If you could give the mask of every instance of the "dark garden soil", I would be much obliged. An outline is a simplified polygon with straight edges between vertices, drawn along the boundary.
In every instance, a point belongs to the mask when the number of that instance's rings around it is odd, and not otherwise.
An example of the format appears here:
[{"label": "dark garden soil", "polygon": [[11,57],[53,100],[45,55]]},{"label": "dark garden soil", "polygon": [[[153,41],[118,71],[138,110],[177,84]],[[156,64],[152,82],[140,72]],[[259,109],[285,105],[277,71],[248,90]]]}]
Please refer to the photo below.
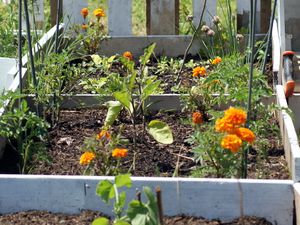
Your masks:
[{"label": "dark garden soil", "polygon": [[[133,130],[129,119],[125,114],[121,115],[113,127],[117,131],[122,123],[125,125],[122,135],[130,142],[125,146],[120,146],[129,149],[128,156],[122,160],[122,169],[125,173],[131,168],[131,174],[134,176],[172,176],[177,166],[179,176],[190,176],[195,167],[198,165],[193,158],[192,146],[186,140],[194,130],[187,121],[191,115],[180,113],[164,113],[158,113],[150,119],[156,118],[167,122],[172,129],[174,138],[174,143],[170,145],[165,145],[159,144],[143,130],[142,124],[137,124],[138,135],[136,152],[135,157],[135,163],[133,163],[134,150],[133,145]],[[79,159],[84,149],[81,149],[82,144],[85,137],[90,137],[99,133],[106,117],[106,110],[94,109],[80,109],[82,110],[62,111],[60,121],[58,125],[50,131],[50,142],[48,148],[49,160],[40,160],[35,163],[36,167],[32,170],[32,174],[81,175],[85,168],[79,164]],[[284,157],[284,151],[282,146],[278,145],[278,140],[269,139],[269,149],[266,153],[267,157],[263,160],[259,159],[258,154],[255,149],[251,150],[249,155],[248,178],[281,179],[288,179],[289,175]]]},{"label": "dark garden soil", "polygon": [[[90,225],[94,219],[99,217],[101,215],[98,213],[89,211],[85,211],[78,215],[50,214],[52,213],[44,212],[30,211],[32,212],[23,212],[11,214],[0,216],[0,224],[3,225]],[[262,218],[249,217],[245,217],[242,219],[237,219],[233,221],[229,222],[221,222],[218,220],[214,220],[210,221],[200,218],[189,217],[183,216],[175,216],[177,217],[164,218],[164,225],[227,225],[272,225],[271,223]]]}]

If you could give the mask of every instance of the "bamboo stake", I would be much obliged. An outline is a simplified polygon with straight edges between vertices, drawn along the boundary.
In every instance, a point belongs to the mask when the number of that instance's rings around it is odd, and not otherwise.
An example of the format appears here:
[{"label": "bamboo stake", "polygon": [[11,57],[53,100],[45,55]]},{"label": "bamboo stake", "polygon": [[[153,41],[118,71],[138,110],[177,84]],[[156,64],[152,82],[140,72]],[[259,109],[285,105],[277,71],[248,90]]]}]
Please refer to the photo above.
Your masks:
[{"label": "bamboo stake", "polygon": [[157,202],[159,218],[160,222],[160,225],[163,225],[164,224],[163,219],[163,210],[162,201],[161,192],[161,188],[158,186],[156,189]]}]

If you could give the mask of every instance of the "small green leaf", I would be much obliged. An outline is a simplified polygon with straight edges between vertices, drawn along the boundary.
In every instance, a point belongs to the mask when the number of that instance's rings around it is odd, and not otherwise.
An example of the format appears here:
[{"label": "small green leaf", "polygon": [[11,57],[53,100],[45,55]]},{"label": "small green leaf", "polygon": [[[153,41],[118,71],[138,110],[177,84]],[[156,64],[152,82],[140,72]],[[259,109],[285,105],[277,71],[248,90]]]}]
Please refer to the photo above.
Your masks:
[{"label": "small green leaf", "polygon": [[130,176],[132,175],[128,174],[121,174],[115,177],[115,183],[117,187],[121,187],[125,186],[129,188],[132,186],[132,182]]},{"label": "small green leaf", "polygon": [[109,225],[110,224],[108,219],[103,217],[95,219],[92,223],[92,225]]},{"label": "small green leaf", "polygon": [[149,96],[150,95],[155,93],[155,92],[158,88],[160,84],[160,81],[154,81],[156,82],[152,82],[148,84],[144,87],[142,91],[143,91],[142,96],[142,100],[144,100],[148,98]]},{"label": "small green leaf", "polygon": [[104,127],[111,126],[117,118],[119,114],[122,109],[122,104],[118,101],[108,101],[106,104],[106,105],[108,108],[108,110],[105,121],[104,122]]},{"label": "small green leaf", "polygon": [[130,224],[126,222],[121,220],[118,220],[114,222],[114,225],[130,225]]},{"label": "small green leaf", "polygon": [[114,188],[113,187],[113,183],[107,180],[105,180],[98,183],[96,190],[96,194],[101,197],[104,202],[107,203],[109,202],[109,199],[114,198],[115,194]]},{"label": "small green leaf", "polygon": [[144,55],[140,57],[140,61],[142,65],[145,65],[148,61],[153,53],[156,46],[156,43],[154,43],[152,44],[144,50]]},{"label": "small green leaf", "polygon": [[157,142],[164,144],[169,144],[173,143],[173,137],[172,132],[170,128],[165,122],[158,120],[153,120],[148,124],[147,129],[148,131]]},{"label": "small green leaf", "polygon": [[146,225],[146,223],[148,215],[148,210],[146,206],[144,204],[137,200],[134,200],[129,203],[129,204],[127,212],[127,215],[131,221],[132,225]]},{"label": "small green leaf", "polygon": [[131,102],[131,98],[130,94],[126,91],[118,91],[120,92],[115,92],[114,95],[115,99],[117,100],[125,107],[131,112],[133,111],[132,108]]},{"label": "small green leaf", "polygon": [[102,63],[102,59],[99,55],[95,54],[93,55],[91,55],[91,57],[92,59],[96,66],[97,65],[98,65]]}]

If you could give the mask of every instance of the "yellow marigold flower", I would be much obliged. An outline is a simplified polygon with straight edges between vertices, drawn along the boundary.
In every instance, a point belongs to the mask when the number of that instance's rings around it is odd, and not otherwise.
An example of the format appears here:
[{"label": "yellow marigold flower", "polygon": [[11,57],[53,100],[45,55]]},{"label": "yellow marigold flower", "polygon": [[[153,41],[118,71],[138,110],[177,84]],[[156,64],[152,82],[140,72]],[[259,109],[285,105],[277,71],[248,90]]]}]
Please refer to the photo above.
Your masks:
[{"label": "yellow marigold flower", "polygon": [[85,19],[89,13],[88,9],[86,8],[82,8],[80,14],[81,12],[81,14]]},{"label": "yellow marigold flower", "polygon": [[106,130],[102,130],[99,134],[98,133],[96,139],[99,140],[105,137],[107,139],[111,139],[111,137],[110,133]]},{"label": "yellow marigold flower", "polygon": [[241,127],[242,128],[237,128],[235,134],[236,132],[236,135],[244,141],[249,142],[247,143],[252,143],[254,142],[256,138],[254,133],[249,129]]},{"label": "yellow marigold flower", "polygon": [[234,153],[238,152],[242,144],[242,141],[237,135],[233,134],[229,134],[225,136],[224,136],[221,142],[221,146],[226,149],[228,149],[233,153]]},{"label": "yellow marigold flower", "polygon": [[126,149],[121,148],[117,148],[113,150],[112,153],[112,157],[118,158],[122,158],[127,156],[128,154],[128,150]]},{"label": "yellow marigold flower", "polygon": [[222,62],[222,58],[220,57],[215,57],[217,58],[213,59],[211,63],[214,65],[216,65]]},{"label": "yellow marigold flower", "polygon": [[123,53],[123,57],[124,57],[130,60],[133,60],[133,56],[131,52],[129,51],[127,51]]},{"label": "yellow marigold flower", "polygon": [[217,119],[216,123],[215,124],[215,128],[217,132],[222,132],[233,133],[234,131],[235,126],[230,121],[225,118],[220,118],[222,119]]},{"label": "yellow marigold flower", "polygon": [[102,8],[98,8],[94,10],[93,13],[97,18],[104,17],[105,15],[105,13],[103,9]]},{"label": "yellow marigold flower", "polygon": [[82,29],[82,30],[86,31],[88,27],[88,25],[83,23],[81,27]]},{"label": "yellow marigold flower", "polygon": [[235,107],[231,107],[225,111],[225,114],[224,119],[225,117],[227,121],[231,123],[235,126],[239,126],[245,124],[247,117],[247,115],[245,111],[241,109],[233,108]]},{"label": "yellow marigold flower", "polygon": [[86,152],[82,154],[80,158],[80,164],[83,165],[87,165],[91,163],[91,161],[95,159],[96,155],[92,152]]},{"label": "yellow marigold flower", "polygon": [[207,73],[205,67],[198,67],[200,66],[196,67],[193,69],[193,77],[197,77],[202,76],[203,77],[207,75]]},{"label": "yellow marigold flower", "polygon": [[192,115],[192,120],[194,124],[201,124],[203,121],[203,115],[199,112],[194,112]]}]

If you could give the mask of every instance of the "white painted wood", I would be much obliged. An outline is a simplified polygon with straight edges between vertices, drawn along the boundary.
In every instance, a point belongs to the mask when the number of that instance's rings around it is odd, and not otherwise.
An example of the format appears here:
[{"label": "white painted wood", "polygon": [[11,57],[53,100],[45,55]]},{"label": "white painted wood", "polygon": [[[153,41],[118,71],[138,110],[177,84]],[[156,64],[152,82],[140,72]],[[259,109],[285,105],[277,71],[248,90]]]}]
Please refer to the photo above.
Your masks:
[{"label": "white painted wood", "polygon": [[[240,203],[243,202],[243,210],[245,215],[264,217],[274,224],[283,225],[293,225],[293,202],[294,198],[293,187],[293,182],[286,180],[277,181],[273,180],[246,180],[224,179],[203,179],[181,178],[155,178],[133,177],[133,187],[127,191],[129,200],[135,197],[136,187],[141,191],[143,186],[148,186],[154,189],[155,187],[160,186],[162,191],[164,210],[165,215],[171,215],[186,214],[196,216],[202,216],[209,219],[218,218],[222,220],[229,220],[241,216],[241,207]],[[25,210],[45,210],[53,212],[78,213],[83,209],[100,210],[108,215],[112,215],[112,208],[105,205],[99,198],[95,196],[95,189],[98,182],[105,179],[112,179],[112,177],[82,176],[68,176],[0,175],[0,213],[4,213],[15,212]]]},{"label": "white painted wood", "polygon": [[282,55],[281,52],[280,40],[278,28],[278,24],[276,20],[274,20],[273,28],[272,33],[272,56],[273,68],[273,72],[277,73],[279,72],[282,60],[281,55]]},{"label": "white painted wood", "polygon": [[[211,0],[207,1],[206,9],[204,13],[203,21],[204,21],[206,25],[210,26],[214,25],[212,24],[212,20],[213,16],[217,15],[217,0]],[[204,0],[193,0],[193,22],[195,26],[199,26],[198,25],[203,8],[204,2]]]},{"label": "white painted wood", "polygon": [[296,225],[300,225],[300,215],[299,217],[300,213],[300,183],[296,183],[292,186],[294,187],[295,203],[296,220]]},{"label": "white painted wood", "polygon": [[178,29],[178,27],[176,27],[176,23],[175,0],[151,0],[150,3],[150,25],[149,34],[154,35],[175,35],[176,33],[176,29]]},{"label": "white painted wood", "polygon": [[[289,114],[286,110],[288,107],[285,96],[283,86],[279,85],[276,86],[277,104],[283,109],[278,111],[278,119],[280,127],[282,140],[284,147],[285,153],[285,157],[293,180],[296,182],[300,181],[300,151],[298,137],[294,124],[294,122]],[[292,106],[296,104],[294,102],[296,98],[293,97],[289,99],[289,107],[293,110]],[[299,106],[300,101],[297,105]],[[290,100],[293,99],[293,101]]]},{"label": "white painted wood", "polygon": [[83,18],[81,14],[80,13],[81,9],[87,7],[88,5],[87,0],[63,0],[63,20],[65,25],[65,29],[68,29],[74,26],[75,25],[81,25],[83,22]]},{"label": "white painted wood", "polygon": [[8,58],[0,57],[0,95],[4,89],[7,90],[11,84],[13,79],[14,78],[12,74],[9,73],[10,69],[17,64],[17,63],[16,59],[12,58]]},{"label": "white painted wood", "polygon": [[278,0],[278,5],[277,9],[279,29],[280,39],[281,52],[286,51],[286,49],[285,44],[286,46],[285,39],[285,7],[285,0]]},{"label": "white painted wood", "polygon": [[130,0],[109,0],[108,7],[108,25],[109,35],[112,36],[127,36],[132,35],[132,1]]}]

